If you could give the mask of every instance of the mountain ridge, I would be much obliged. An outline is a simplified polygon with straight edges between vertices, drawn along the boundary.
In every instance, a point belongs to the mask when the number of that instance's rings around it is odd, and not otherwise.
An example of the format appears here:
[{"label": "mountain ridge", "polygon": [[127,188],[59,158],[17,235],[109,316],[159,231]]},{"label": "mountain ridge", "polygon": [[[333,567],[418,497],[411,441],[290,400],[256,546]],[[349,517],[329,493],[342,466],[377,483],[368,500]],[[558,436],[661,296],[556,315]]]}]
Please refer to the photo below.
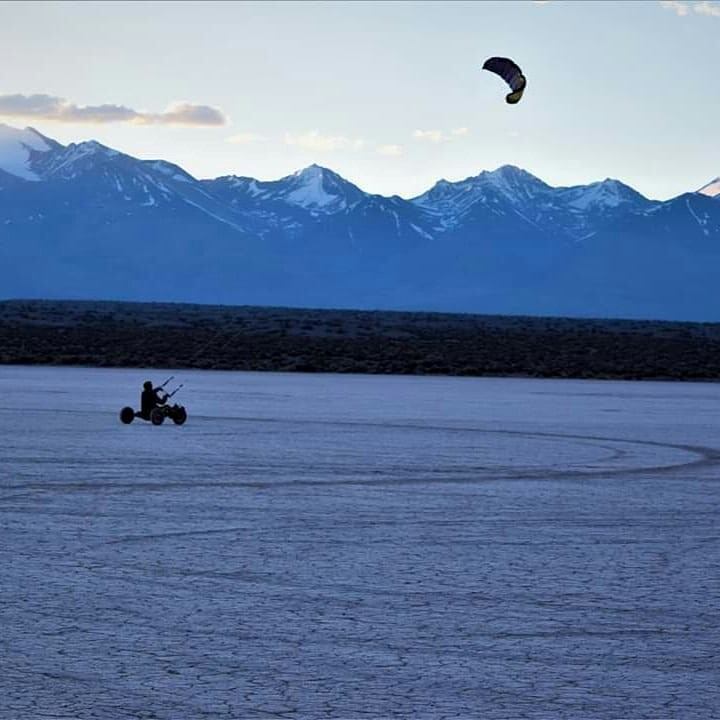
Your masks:
[{"label": "mountain ridge", "polygon": [[621,317],[679,320],[720,320],[720,300],[713,288],[720,268],[720,197],[713,194],[715,183],[666,201],[652,200],[612,177],[585,185],[555,187],[511,164],[454,182],[440,180],[419,196],[409,199],[368,193],[330,169],[314,164],[272,182],[234,175],[198,180],[179,166],[164,160],[140,160],[91,140],[64,146],[34,130],[0,125],[0,297],[76,298],[383,309]]}]

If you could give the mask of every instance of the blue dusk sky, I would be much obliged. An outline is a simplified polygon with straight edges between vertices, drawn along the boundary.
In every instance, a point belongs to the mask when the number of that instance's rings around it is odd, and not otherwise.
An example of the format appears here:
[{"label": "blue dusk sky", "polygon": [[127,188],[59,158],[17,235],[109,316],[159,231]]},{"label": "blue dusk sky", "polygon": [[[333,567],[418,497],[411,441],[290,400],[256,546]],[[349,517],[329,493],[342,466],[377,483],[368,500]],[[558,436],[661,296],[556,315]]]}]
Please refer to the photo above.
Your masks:
[{"label": "blue dusk sky", "polygon": [[[314,162],[331,168],[369,192],[412,198],[442,178],[458,180],[504,164],[516,164],[554,185],[575,185],[614,176],[651,198],[663,199],[697,188],[720,174],[720,85],[717,78],[720,55],[720,2],[601,1],[504,2],[0,2],[0,121],[20,128],[28,125],[64,143],[93,139],[140,158],[164,158],[203,178],[233,174],[273,180]],[[516,107],[504,103],[505,83],[480,67],[492,55],[513,57],[529,79],[524,99]]]}]

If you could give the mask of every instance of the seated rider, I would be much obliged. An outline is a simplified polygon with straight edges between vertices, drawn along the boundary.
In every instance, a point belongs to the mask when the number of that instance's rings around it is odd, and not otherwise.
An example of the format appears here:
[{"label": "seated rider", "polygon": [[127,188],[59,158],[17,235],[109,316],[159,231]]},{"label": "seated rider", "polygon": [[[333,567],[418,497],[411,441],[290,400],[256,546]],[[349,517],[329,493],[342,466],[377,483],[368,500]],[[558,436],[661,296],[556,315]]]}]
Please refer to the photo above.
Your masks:
[{"label": "seated rider", "polygon": [[143,390],[141,396],[141,410],[135,415],[149,421],[152,410],[165,404],[168,398],[167,394],[161,397],[161,388],[153,388],[152,381],[146,381],[143,385]]}]

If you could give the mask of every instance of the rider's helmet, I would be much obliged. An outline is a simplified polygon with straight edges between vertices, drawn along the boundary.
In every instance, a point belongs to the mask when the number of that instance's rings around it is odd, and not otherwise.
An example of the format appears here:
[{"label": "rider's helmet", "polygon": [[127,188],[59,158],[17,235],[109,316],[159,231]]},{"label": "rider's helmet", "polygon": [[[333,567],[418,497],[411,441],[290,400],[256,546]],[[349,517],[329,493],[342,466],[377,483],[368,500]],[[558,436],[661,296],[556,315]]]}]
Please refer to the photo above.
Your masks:
[{"label": "rider's helmet", "polygon": [[145,381],[143,384],[143,388],[146,390],[152,390],[153,388],[152,382],[150,381]]}]

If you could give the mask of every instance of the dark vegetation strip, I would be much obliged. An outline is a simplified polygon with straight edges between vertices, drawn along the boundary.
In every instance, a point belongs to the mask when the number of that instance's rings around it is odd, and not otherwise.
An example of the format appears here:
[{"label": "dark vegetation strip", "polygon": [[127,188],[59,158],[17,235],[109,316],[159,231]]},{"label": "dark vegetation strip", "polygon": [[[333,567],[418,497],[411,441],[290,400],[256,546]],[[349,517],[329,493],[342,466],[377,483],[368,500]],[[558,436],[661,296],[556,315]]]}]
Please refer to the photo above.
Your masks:
[{"label": "dark vegetation strip", "polygon": [[0,364],[84,365],[114,367],[157,367],[244,370],[395,374],[421,374],[595,378],[714,380],[720,378],[720,323],[698,323],[493,316],[428,313],[380,312],[105,302],[45,301],[0,301]]}]

